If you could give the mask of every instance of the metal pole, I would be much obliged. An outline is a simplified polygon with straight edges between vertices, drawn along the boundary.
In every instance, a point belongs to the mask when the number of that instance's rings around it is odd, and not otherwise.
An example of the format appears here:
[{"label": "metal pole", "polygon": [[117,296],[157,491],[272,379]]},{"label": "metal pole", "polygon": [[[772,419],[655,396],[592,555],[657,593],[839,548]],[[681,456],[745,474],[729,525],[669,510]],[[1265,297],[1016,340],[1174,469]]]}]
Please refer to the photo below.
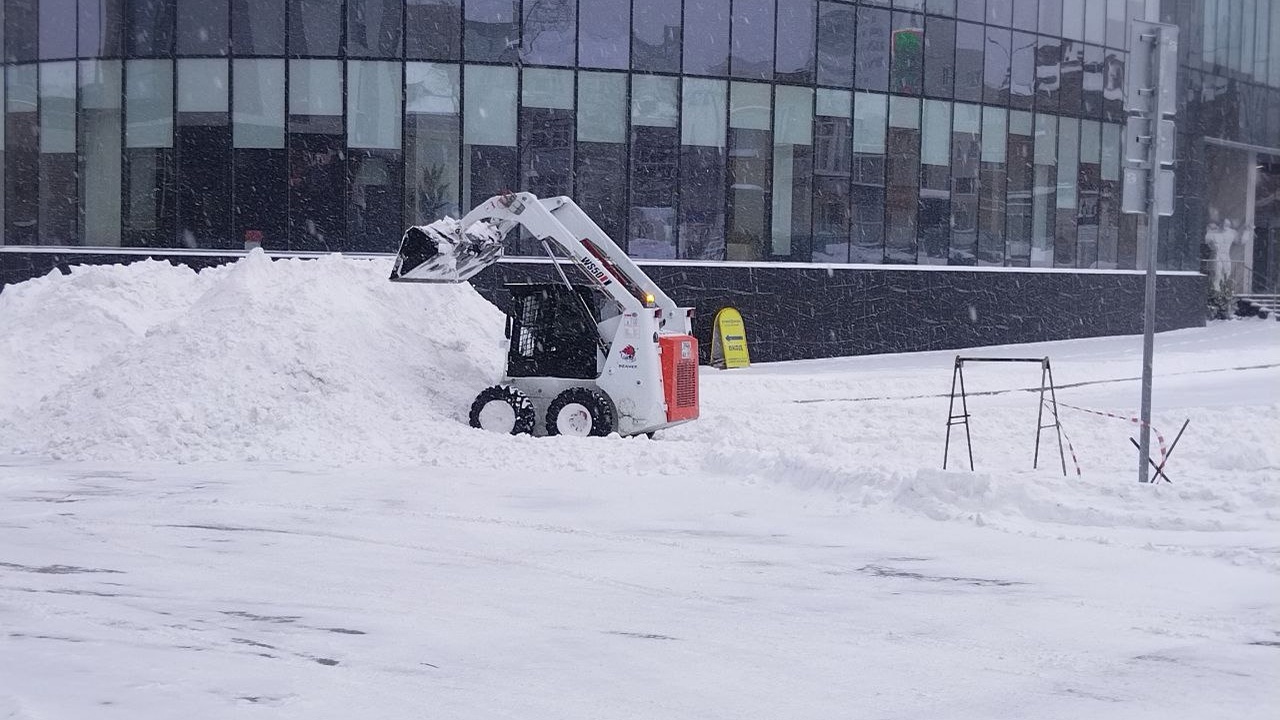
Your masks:
[{"label": "metal pole", "polygon": [[1151,53],[1153,105],[1154,109],[1151,119],[1151,141],[1148,146],[1149,182],[1148,196],[1147,261],[1145,280],[1143,355],[1140,417],[1141,421],[1139,451],[1139,483],[1149,482],[1148,465],[1150,446],[1150,432],[1157,273],[1159,213],[1158,201],[1161,153],[1163,146],[1160,124],[1164,116],[1160,54],[1163,32],[1157,31],[1153,40],[1143,51]]}]

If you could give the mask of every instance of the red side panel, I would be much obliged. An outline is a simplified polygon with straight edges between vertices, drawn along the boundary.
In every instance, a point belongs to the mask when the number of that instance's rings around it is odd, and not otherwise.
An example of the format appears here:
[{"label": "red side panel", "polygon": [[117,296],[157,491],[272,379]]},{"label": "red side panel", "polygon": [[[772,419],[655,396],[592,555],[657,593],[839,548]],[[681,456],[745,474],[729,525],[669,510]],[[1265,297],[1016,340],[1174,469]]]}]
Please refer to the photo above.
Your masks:
[{"label": "red side panel", "polygon": [[698,380],[698,344],[696,338],[690,335],[661,335],[659,339],[661,353],[662,373],[665,390],[668,422],[673,422],[696,419],[699,415]]}]

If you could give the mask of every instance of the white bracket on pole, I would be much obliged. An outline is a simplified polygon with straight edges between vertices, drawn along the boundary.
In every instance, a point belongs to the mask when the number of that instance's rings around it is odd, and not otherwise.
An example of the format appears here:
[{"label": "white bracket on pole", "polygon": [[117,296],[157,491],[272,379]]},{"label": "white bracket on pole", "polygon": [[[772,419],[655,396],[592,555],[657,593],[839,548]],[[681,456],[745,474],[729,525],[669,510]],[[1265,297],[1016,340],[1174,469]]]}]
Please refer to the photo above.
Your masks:
[{"label": "white bracket on pole", "polygon": [[1166,166],[1173,166],[1176,128],[1173,121],[1165,118],[1176,113],[1178,26],[1135,20],[1131,20],[1129,38],[1129,60],[1125,91],[1125,107],[1131,114],[1125,128],[1125,164],[1122,189],[1122,211],[1126,213],[1144,213],[1148,215],[1145,285],[1139,474],[1139,482],[1149,482],[1150,433],[1159,217],[1172,215],[1174,211],[1174,171]]}]

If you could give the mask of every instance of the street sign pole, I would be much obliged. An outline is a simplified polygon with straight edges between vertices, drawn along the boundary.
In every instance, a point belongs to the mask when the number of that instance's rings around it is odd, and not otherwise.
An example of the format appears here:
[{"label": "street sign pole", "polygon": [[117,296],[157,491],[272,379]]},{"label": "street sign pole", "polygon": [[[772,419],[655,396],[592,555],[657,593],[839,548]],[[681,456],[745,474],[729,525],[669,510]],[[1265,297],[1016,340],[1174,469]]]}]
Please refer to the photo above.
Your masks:
[{"label": "street sign pole", "polygon": [[[1158,147],[1161,133],[1152,132],[1152,140],[1149,145],[1149,169],[1147,248],[1144,301],[1143,352],[1140,408],[1139,471],[1139,483],[1149,482],[1148,460],[1150,456],[1150,434],[1155,318],[1159,220],[1157,187],[1159,179]],[[1154,94],[1154,125],[1162,119],[1160,94],[1157,90]],[[1152,62],[1152,88],[1160,88],[1160,62]],[[1159,44],[1158,38],[1154,46]]]},{"label": "street sign pole", "polygon": [[1139,166],[1126,169],[1123,210],[1127,212],[1146,212],[1148,216],[1143,329],[1143,360],[1140,409],[1139,483],[1149,482],[1150,434],[1158,249],[1159,217],[1173,214],[1172,171],[1162,167],[1173,162],[1174,125],[1163,116],[1175,114],[1176,106],[1173,90],[1176,85],[1177,51],[1177,26],[1134,20],[1130,32],[1130,63],[1126,94],[1126,108],[1139,114],[1126,126],[1126,147],[1145,146],[1145,153],[1128,151],[1126,160]]}]

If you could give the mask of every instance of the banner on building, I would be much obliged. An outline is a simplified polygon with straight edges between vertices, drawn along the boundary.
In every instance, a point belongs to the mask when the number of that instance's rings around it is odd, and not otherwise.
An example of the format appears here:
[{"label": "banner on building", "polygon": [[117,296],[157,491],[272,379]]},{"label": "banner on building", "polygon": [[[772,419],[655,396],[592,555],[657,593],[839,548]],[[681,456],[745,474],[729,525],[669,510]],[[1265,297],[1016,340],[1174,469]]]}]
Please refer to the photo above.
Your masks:
[{"label": "banner on building", "polygon": [[711,354],[711,365],[721,368],[731,368],[746,367],[750,365],[750,361],[743,319],[739,312],[734,307],[721,308],[714,318]]}]

